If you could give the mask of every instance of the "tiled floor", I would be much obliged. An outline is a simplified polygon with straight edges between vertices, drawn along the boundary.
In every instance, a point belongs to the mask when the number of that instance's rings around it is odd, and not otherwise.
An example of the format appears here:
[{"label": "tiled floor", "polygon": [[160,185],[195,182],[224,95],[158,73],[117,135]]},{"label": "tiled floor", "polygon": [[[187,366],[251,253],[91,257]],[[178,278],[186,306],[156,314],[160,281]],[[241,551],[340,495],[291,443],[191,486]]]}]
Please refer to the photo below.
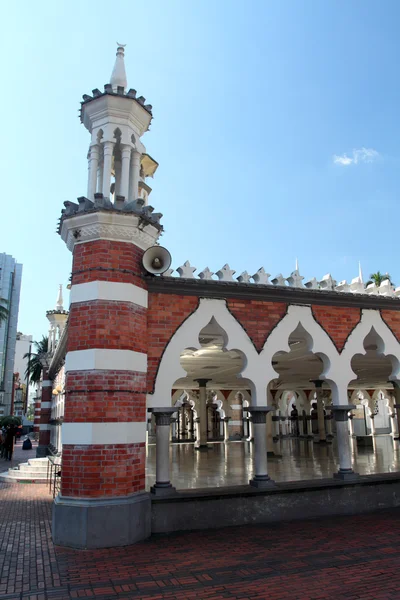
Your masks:
[{"label": "tiled floor", "polygon": [[227,599],[256,600],[395,600],[400,598],[400,555],[399,510],[394,510],[375,514],[308,521],[228,528],[220,530],[183,533],[154,537],[130,547],[92,551],[79,551],[53,547],[50,537],[51,499],[45,485],[0,484],[0,600],[69,600],[79,598],[95,598],[99,600],[222,600]]},{"label": "tiled floor", "polygon": [[[249,442],[210,443],[211,448],[207,453],[195,451],[193,444],[172,444],[171,449],[171,481],[177,489],[216,487],[227,485],[245,485],[253,475],[253,444]],[[336,443],[324,447],[307,440],[285,439],[274,445],[274,451],[281,456],[269,459],[268,467],[271,478],[277,481],[290,481],[332,477],[333,473],[338,470],[338,463]],[[374,448],[358,450],[355,441],[351,438],[354,465],[354,469],[361,474],[367,474],[400,471],[400,444],[389,435],[382,435],[373,439]],[[148,449],[147,466],[147,486],[151,486],[155,479],[155,445],[150,445]]]}]

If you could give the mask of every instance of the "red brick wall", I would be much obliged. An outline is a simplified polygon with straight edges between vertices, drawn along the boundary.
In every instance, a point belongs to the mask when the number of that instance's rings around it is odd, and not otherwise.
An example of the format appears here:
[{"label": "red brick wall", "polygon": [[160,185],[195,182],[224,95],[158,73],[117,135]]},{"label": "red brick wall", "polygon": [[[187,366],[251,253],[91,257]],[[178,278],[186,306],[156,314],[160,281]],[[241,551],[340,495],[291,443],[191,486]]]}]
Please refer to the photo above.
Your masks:
[{"label": "red brick wall", "polygon": [[143,277],[142,257],[144,252],[130,243],[99,240],[75,245],[74,252],[72,274],[72,284],[84,283],[97,280],[106,281],[114,281],[126,283],[132,283],[143,288],[146,287]]},{"label": "red brick wall", "polygon": [[339,352],[341,352],[346,342],[348,337],[354,328],[359,323],[361,316],[361,309],[357,308],[321,306],[313,305],[312,309],[315,320],[319,323],[328,334],[332,340]]},{"label": "red brick wall", "polygon": [[67,372],[65,386],[68,397],[65,407],[65,422],[125,422],[129,421],[142,422],[146,420],[146,374],[137,372],[109,370],[105,371],[95,371]]},{"label": "red brick wall", "polygon": [[146,309],[128,302],[120,302],[97,300],[89,302],[71,304],[68,328],[68,351],[83,350],[90,348],[101,348],[131,350],[147,353]]},{"label": "red brick wall", "polygon": [[241,301],[243,300],[228,299],[227,304],[230,311],[243,327],[251,339],[258,352],[262,350],[266,340],[273,329],[285,315],[287,310],[288,304],[253,300]]},{"label": "red brick wall", "polygon": [[152,393],[154,389],[154,384],[159,365],[160,359],[168,343],[173,335],[179,327],[197,308],[199,301],[198,297],[190,296],[184,296],[156,293],[158,294],[149,294],[148,316],[147,329],[149,342],[148,355],[148,392]]},{"label": "red brick wall", "polygon": [[400,343],[400,312],[396,311],[384,310],[380,310],[382,318],[391,330],[397,339]]},{"label": "red brick wall", "polygon": [[85,498],[125,496],[143,490],[145,486],[145,443],[139,444],[120,444],[81,446],[69,445],[63,445],[62,495]]}]

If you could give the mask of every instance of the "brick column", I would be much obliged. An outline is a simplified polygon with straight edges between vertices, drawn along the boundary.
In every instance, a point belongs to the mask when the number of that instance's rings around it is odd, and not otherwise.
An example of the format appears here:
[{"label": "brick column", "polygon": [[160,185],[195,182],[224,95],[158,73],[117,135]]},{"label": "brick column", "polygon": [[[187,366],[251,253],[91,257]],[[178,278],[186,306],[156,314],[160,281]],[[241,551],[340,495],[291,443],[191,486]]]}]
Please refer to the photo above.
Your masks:
[{"label": "brick column", "polygon": [[41,393],[37,388],[36,393],[35,399],[34,416],[34,426],[33,430],[37,437],[38,439],[39,435],[39,432],[41,404]]},{"label": "brick column", "polygon": [[[90,225],[85,230],[88,215],[77,216],[63,224],[66,229],[79,227],[79,233],[85,241],[74,244],[67,350],[65,369],[65,412],[62,432],[63,446],[61,493],[55,500],[53,515],[53,540],[58,544],[77,547],[105,547],[131,544],[150,535],[150,498],[145,489],[146,391],[147,355],[147,295],[141,262],[144,249],[137,246],[136,242],[148,247],[156,240],[138,230],[138,218],[132,214],[110,215],[101,211],[90,214]],[[98,233],[109,239],[89,239],[95,227],[92,222],[98,223]],[[121,241],[120,237],[126,237],[128,241]],[[122,225],[117,222],[120,217]]]},{"label": "brick column", "polygon": [[49,453],[48,449],[50,442],[50,430],[51,426],[50,424],[51,412],[52,390],[52,382],[49,378],[48,373],[48,365],[46,359],[43,361],[42,386],[40,408],[39,433],[39,443],[36,451],[36,455],[38,458],[47,456]]}]

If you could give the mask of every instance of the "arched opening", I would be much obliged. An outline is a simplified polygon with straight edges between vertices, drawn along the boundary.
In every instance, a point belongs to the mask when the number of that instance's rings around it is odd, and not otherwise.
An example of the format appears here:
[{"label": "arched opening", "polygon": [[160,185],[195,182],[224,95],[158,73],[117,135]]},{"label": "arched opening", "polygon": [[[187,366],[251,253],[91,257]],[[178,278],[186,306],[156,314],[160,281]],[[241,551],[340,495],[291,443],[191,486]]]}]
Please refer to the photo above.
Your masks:
[{"label": "arched opening", "polygon": [[300,322],[289,336],[288,343],[290,351],[277,351],[272,358],[272,366],[279,376],[270,383],[271,394],[275,395],[276,413],[280,420],[274,419],[279,425],[275,432],[275,437],[307,439],[314,437],[316,441],[323,443],[329,442],[331,437],[331,419],[325,407],[331,402],[331,395],[329,382],[325,379],[323,374],[329,361],[325,355],[312,352],[313,342],[312,338]]},{"label": "arched opening", "polygon": [[226,428],[229,434],[229,420],[231,420],[230,408],[227,398],[231,395],[232,391],[243,385],[241,381],[240,374],[244,367],[245,361],[242,352],[234,349],[229,351],[226,347],[228,338],[224,329],[217,322],[214,317],[199,333],[199,348],[187,348],[182,351],[180,357],[180,363],[187,376],[178,379],[174,384],[174,388],[185,390],[188,395],[193,399],[193,407],[197,412],[196,422],[198,426],[192,430],[197,433],[196,441],[198,437],[198,431],[202,425],[198,422],[201,418],[199,407],[200,397],[199,390],[201,381],[206,381],[206,408],[205,417],[207,421],[207,440],[211,442],[226,441],[227,435]]}]

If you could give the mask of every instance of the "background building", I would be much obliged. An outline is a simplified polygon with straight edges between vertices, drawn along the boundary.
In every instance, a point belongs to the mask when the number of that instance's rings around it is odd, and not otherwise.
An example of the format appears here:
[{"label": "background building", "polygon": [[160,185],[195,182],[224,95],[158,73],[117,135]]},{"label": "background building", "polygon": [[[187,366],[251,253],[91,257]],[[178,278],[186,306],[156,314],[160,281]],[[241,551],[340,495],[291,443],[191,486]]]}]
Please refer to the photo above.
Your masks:
[{"label": "background building", "polygon": [[11,410],[14,364],[20,293],[22,274],[22,265],[17,263],[12,256],[2,253],[0,256],[0,298],[7,300],[7,308],[9,312],[7,319],[0,324],[0,415],[9,415]]}]

